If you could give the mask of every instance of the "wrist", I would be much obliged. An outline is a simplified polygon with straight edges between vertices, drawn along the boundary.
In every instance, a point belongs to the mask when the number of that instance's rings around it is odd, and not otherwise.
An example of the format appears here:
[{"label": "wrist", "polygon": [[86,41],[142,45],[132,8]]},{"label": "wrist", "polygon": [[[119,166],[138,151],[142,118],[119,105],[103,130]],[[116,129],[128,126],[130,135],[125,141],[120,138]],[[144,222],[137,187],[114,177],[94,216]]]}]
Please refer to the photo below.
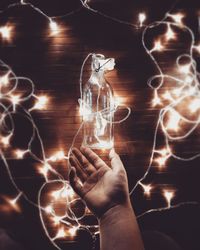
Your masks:
[{"label": "wrist", "polygon": [[102,214],[100,218],[99,216],[99,221],[100,225],[102,222],[103,224],[108,222],[109,223],[114,222],[119,219],[119,215],[121,219],[126,218],[128,217],[126,215],[127,213],[132,214],[133,212],[132,206],[129,198],[125,203],[121,204],[116,204],[114,205]]}]

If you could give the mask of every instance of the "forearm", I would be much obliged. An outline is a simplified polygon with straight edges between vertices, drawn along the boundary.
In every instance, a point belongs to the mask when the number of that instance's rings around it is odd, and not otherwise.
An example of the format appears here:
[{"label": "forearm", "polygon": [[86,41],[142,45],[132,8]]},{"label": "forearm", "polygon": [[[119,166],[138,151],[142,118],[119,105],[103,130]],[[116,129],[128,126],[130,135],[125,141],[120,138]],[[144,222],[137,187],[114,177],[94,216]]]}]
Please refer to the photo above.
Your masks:
[{"label": "forearm", "polygon": [[136,219],[134,212],[129,200],[126,205],[119,205],[114,207],[109,210],[99,219],[100,231],[100,240],[101,250],[144,250],[139,228]]}]

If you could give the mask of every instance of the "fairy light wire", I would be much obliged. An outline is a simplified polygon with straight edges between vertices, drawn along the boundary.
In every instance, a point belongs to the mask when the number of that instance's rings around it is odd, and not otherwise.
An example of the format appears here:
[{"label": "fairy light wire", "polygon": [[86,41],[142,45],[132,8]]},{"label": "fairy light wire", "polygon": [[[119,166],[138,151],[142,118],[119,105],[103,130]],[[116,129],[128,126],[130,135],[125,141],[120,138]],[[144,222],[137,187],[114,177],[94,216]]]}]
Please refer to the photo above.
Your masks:
[{"label": "fairy light wire", "polygon": [[[151,190],[156,188],[149,184],[145,185],[143,182],[146,178],[150,171],[155,158],[155,154],[159,154],[163,162],[169,158],[172,157],[178,160],[187,161],[193,160],[200,156],[200,153],[187,158],[184,158],[177,155],[170,149],[170,141],[177,141],[188,137],[199,125],[200,119],[192,120],[178,113],[180,120],[183,120],[193,126],[189,131],[181,136],[171,136],[165,126],[164,118],[167,113],[172,110],[182,101],[188,97],[199,97],[199,78],[200,74],[197,70],[197,66],[193,55],[194,49],[196,49],[194,33],[190,28],[182,23],[183,15],[170,14],[179,1],[176,1],[171,8],[160,21],[154,22],[148,25],[144,24],[146,17],[145,13],[140,13],[138,22],[134,24],[110,16],[90,7],[87,1],[80,0],[82,7],[94,13],[102,16],[115,22],[134,27],[135,29],[144,28],[142,34],[142,44],[146,52],[154,63],[159,73],[151,77],[147,83],[154,91],[155,96],[161,99],[158,91],[163,85],[166,78],[172,79],[181,86],[180,93],[180,97],[176,98],[170,97],[172,102],[161,108],[155,130],[153,142],[153,146],[149,165],[143,176],[139,179],[134,187],[130,192],[131,196],[139,185],[144,189],[144,193],[149,196],[151,195]],[[83,121],[73,138],[72,143],[67,155],[58,152],[47,158],[41,137],[38,128],[35,123],[31,114],[34,110],[41,109],[45,106],[45,98],[40,98],[35,93],[35,86],[31,79],[24,77],[17,77],[10,67],[0,60],[1,66],[8,70],[8,76],[3,80],[7,85],[7,77],[10,81],[14,81],[14,86],[6,93],[0,93],[0,98],[10,101],[10,105],[6,106],[1,102],[0,105],[3,110],[0,117],[0,125],[6,125],[5,118],[8,117],[11,123],[11,129],[7,130],[9,138],[4,138],[3,142],[10,144],[10,139],[15,131],[15,125],[12,116],[19,112],[19,108],[23,111],[22,115],[30,121],[32,125],[32,134],[27,147],[24,151],[18,151],[18,157],[23,159],[28,154],[39,163],[42,165],[44,181],[38,192],[37,203],[33,202],[22,190],[20,190],[11,173],[7,159],[2,150],[0,151],[1,157],[13,185],[18,193],[15,200],[17,202],[19,197],[23,196],[28,202],[38,208],[40,219],[46,235],[50,241],[57,249],[61,249],[55,241],[58,240],[59,236],[64,237],[73,233],[80,228],[89,232],[92,236],[98,234],[98,225],[89,226],[81,224],[81,219],[85,217],[85,213],[78,219],[69,205],[81,199],[77,198],[70,198],[70,195],[66,194],[66,203],[72,217],[67,212],[59,219],[50,203],[49,210],[41,204],[43,189],[48,185],[62,183],[63,187],[57,191],[59,196],[55,200],[56,203],[64,189],[71,188],[68,181],[66,181],[62,175],[51,166],[52,161],[68,160],[72,149],[84,123]],[[169,74],[163,74],[162,70],[153,53],[161,53],[165,48],[161,41],[157,41],[152,49],[148,49],[145,42],[147,30],[161,26],[159,25],[167,25],[168,40],[175,39],[172,26],[188,32],[191,37],[190,51],[189,54],[183,54],[178,57],[176,63],[177,68],[181,69],[189,75],[195,83],[194,87],[190,81],[189,82]],[[26,5],[29,6],[43,16],[49,21],[53,36],[59,34],[59,25],[53,20],[74,14],[81,9],[81,8],[63,15],[57,16],[49,16],[38,7],[26,1],[22,1],[8,5],[5,9],[0,11],[1,14],[13,7]],[[174,190],[163,190],[163,194],[167,202],[167,207],[151,209],[140,215],[138,217],[157,211],[159,212],[184,205],[191,204],[196,205],[198,202],[183,202],[176,205],[171,205],[171,201],[174,196]],[[61,226],[56,236],[51,236],[48,228],[45,222],[43,213],[48,213],[71,230],[67,231]],[[32,91],[24,97],[13,95],[22,80],[27,82]],[[161,128],[165,136],[165,146],[166,152],[160,151],[157,147],[157,142],[158,130]],[[82,84],[83,73],[85,65],[92,54],[91,52],[84,60],[81,67],[80,78],[80,95],[79,104],[81,108],[83,103]],[[42,152],[42,157],[41,159],[32,152],[32,144],[38,138]],[[24,108],[22,103],[33,98],[40,103],[28,110]],[[117,104],[112,112],[116,112],[119,106],[124,107],[129,111],[126,116],[118,121],[113,121],[113,123],[120,123],[126,120],[131,115],[131,109],[124,105]],[[183,57],[188,57],[190,60],[190,66],[182,68],[180,62]],[[8,40],[10,30],[0,30],[0,35]],[[161,79],[156,88],[152,82],[156,79]],[[185,93],[185,87],[191,91],[195,87],[195,93]],[[47,176],[51,173],[54,174],[54,181]],[[98,114],[102,114],[108,110],[98,110]],[[2,86],[0,76],[0,92]],[[89,229],[95,229],[94,232]],[[177,122],[179,121],[175,116]]]}]

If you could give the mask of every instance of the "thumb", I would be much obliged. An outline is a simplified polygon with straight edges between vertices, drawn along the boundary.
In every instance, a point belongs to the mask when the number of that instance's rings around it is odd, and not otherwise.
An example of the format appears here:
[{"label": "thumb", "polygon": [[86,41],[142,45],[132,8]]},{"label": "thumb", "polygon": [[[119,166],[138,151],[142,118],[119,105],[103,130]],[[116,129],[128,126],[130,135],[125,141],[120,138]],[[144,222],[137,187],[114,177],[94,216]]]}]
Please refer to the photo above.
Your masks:
[{"label": "thumb", "polygon": [[70,170],[69,178],[70,184],[76,193],[81,197],[83,197],[83,193],[82,186],[80,180],[77,176],[75,167],[71,167],[71,172]]},{"label": "thumb", "polygon": [[115,151],[114,149],[111,149],[109,156],[111,164],[111,168],[115,171],[120,171],[120,170],[124,169],[123,163],[122,162],[119,156]]}]

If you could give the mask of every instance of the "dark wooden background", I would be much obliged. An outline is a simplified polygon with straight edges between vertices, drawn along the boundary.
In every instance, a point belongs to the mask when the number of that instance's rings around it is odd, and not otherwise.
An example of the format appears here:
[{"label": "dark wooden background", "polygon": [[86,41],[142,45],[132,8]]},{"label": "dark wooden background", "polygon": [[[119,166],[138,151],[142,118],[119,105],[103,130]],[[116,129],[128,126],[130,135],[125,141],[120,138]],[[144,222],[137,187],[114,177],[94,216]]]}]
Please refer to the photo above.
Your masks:
[{"label": "dark wooden background", "polygon": [[[158,116],[159,109],[152,109],[151,102],[154,93],[147,85],[148,78],[156,73],[156,69],[148,56],[143,49],[141,41],[141,30],[137,30],[130,26],[123,25],[90,12],[83,8],[74,15],[57,19],[57,23],[61,26],[62,30],[58,36],[54,37],[49,36],[49,29],[47,20],[27,5],[10,9],[0,15],[0,24],[9,23],[14,24],[13,38],[11,43],[0,41],[0,58],[10,65],[16,74],[28,77],[34,81],[37,94],[49,94],[50,102],[46,111],[34,112],[33,116],[42,136],[47,156],[56,150],[63,149],[67,152],[80,123],[78,108],[80,67],[87,54],[91,52],[103,54],[107,57],[114,57],[116,61],[116,69],[106,76],[116,95],[122,97],[125,104],[132,108],[132,113],[127,121],[115,127],[115,134],[116,148],[124,163],[128,174],[130,188],[134,186],[136,180],[143,175],[149,163],[155,126]],[[199,222],[199,210],[194,207],[186,207],[181,209],[147,217],[140,221],[142,229],[156,229],[166,232],[175,237],[187,250],[200,249],[194,237],[200,233],[200,228],[193,221]],[[147,180],[160,186],[173,186],[177,191],[173,204],[184,201],[199,201],[199,159],[188,163],[179,162],[169,159],[166,170],[160,172],[153,168]],[[154,0],[145,1],[117,0],[91,0],[91,6],[111,16],[130,22],[135,23],[139,12],[145,11],[148,17],[146,22],[149,23],[155,20],[160,20],[163,16],[174,4],[173,0],[159,2]],[[12,231],[15,237],[23,241],[27,249],[54,249],[46,239],[39,220],[38,211],[25,202],[21,200],[23,213],[19,215],[10,215],[5,217],[2,213],[0,224]],[[12,172],[18,184],[31,199],[35,199],[39,187],[43,181],[32,166],[32,162],[27,160],[19,160],[17,161],[10,161]],[[61,15],[81,7],[79,0],[64,0],[50,1],[30,1],[50,16]],[[137,189],[132,198],[133,205],[137,214],[154,207],[166,206],[165,201],[157,189],[150,200],[146,200],[141,189]],[[192,28],[199,39],[197,13],[200,8],[198,1],[179,1],[174,8],[174,12],[181,9],[189,14],[185,21]],[[10,195],[15,194],[4,167],[1,162],[0,187],[0,193]],[[78,242],[66,244],[65,249],[91,249],[91,240],[88,235],[82,234],[78,237]],[[25,137],[30,132],[27,124],[22,122],[17,124],[19,145],[27,144]],[[181,142],[188,146],[184,148],[186,153],[196,152],[200,150],[198,138],[194,141]],[[168,54],[160,59],[166,69],[172,65],[172,57]],[[0,9],[2,9],[14,1],[0,1]],[[88,79],[90,73],[88,64],[84,76],[84,82]],[[185,41],[181,40],[177,46],[184,47]],[[152,35],[148,44],[152,46]]]}]

